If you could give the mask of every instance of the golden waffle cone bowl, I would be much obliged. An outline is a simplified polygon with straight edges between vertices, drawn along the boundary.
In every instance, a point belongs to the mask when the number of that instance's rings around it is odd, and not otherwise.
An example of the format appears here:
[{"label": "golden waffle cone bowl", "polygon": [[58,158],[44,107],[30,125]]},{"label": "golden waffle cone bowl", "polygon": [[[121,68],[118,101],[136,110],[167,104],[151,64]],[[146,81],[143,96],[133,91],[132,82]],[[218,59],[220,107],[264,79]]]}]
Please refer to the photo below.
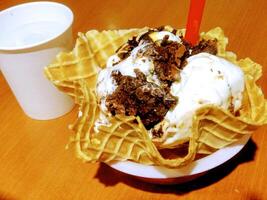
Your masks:
[{"label": "golden waffle cone bowl", "polygon": [[[94,132],[94,124],[100,113],[96,92],[95,93],[98,70],[104,67],[108,58],[115,53],[116,50],[130,38],[141,33],[145,32],[147,28],[142,29],[137,29],[106,31],[99,32],[95,30],[89,31],[85,34],[79,34],[76,44],[72,52],[66,53],[60,53],[52,64],[45,68],[45,73],[48,78],[56,87],[74,98],[80,109],[78,117],[76,121],[70,128],[75,132],[71,138],[71,144],[74,144],[77,156],[86,162],[94,162],[98,161],[103,162],[122,161],[129,160],[144,164],[155,165],[159,165],[173,168],[183,166],[191,162],[195,159],[196,154],[209,154],[238,140],[245,134],[250,134],[259,126],[267,123],[267,103],[260,88],[255,84],[261,75],[261,66],[255,63],[248,58],[237,61],[234,53],[225,51],[228,41],[220,28],[213,29],[206,33],[202,33],[201,37],[205,39],[218,39],[218,56],[223,57],[240,66],[243,70],[245,74],[245,88],[242,107],[239,117],[233,116],[230,112],[211,105],[200,108],[194,115],[193,120],[192,132],[185,155],[179,155],[169,158],[163,157],[149,136],[139,117],[118,115],[114,117],[109,118],[110,125],[104,126],[100,126],[98,132]],[[185,30],[179,30],[176,34],[183,34]],[[164,29],[173,30],[168,25]]]}]

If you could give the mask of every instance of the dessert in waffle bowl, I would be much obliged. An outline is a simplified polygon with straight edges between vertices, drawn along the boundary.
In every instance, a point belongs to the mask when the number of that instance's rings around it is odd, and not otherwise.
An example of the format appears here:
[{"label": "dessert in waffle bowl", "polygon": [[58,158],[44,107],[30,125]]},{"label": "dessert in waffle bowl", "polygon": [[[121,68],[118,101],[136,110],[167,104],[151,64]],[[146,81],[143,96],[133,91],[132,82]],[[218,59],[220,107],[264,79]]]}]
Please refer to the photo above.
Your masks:
[{"label": "dessert in waffle bowl", "polygon": [[80,33],[73,50],[67,54],[63,52],[56,56],[56,60],[44,69],[47,77],[56,87],[74,98],[79,107],[79,113],[76,121],[71,127],[73,134],[70,140],[79,158],[86,162],[103,162],[111,164],[117,161],[128,161],[147,166],[158,166],[166,168],[183,168],[190,165],[198,159],[210,155],[214,155],[219,151],[247,138],[258,127],[267,122],[267,103],[261,90],[255,82],[261,77],[261,66],[248,58],[238,60],[235,54],[225,50],[228,42],[221,28],[217,27],[205,33],[201,33],[199,44],[192,46],[184,40],[184,29],[176,30],[169,26],[165,26],[155,29],[149,28],[101,31],[91,30],[84,34]]}]

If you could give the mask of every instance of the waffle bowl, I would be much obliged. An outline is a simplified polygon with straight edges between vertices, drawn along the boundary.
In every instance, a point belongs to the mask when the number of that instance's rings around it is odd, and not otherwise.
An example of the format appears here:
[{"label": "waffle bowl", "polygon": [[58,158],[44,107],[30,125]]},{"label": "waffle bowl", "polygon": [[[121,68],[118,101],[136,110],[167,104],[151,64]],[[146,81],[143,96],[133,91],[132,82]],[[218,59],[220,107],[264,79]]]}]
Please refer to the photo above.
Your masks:
[{"label": "waffle bowl", "polygon": [[[201,34],[201,38],[208,39],[217,39],[218,51],[218,55],[240,66],[245,75],[245,88],[240,116],[237,117],[228,111],[212,105],[207,105],[197,110],[193,118],[192,134],[188,143],[181,147],[187,149],[183,155],[179,154],[169,157],[164,156],[156,147],[149,136],[139,117],[117,115],[113,117],[108,117],[109,125],[103,125],[99,127],[99,132],[94,132],[94,124],[101,112],[99,107],[98,98],[96,94],[96,87],[97,75],[100,68],[104,68],[107,60],[118,48],[132,37],[145,32],[149,29],[145,27],[141,29],[117,30],[100,32],[95,30],[89,31],[85,34],[80,33],[73,51],[68,53],[60,53],[56,58],[54,62],[45,68],[45,73],[48,79],[60,90],[71,96],[79,106],[79,114],[74,124],[70,126],[74,133],[70,139],[70,144],[74,147],[77,157],[86,162],[104,162],[112,165],[117,161],[129,161],[138,163],[144,165],[151,165],[169,168],[179,168],[191,164],[200,154],[205,155],[209,155],[232,144],[250,136],[255,129],[267,122],[267,103],[261,90],[256,84],[261,75],[261,66],[248,58],[239,60],[238,61],[234,53],[226,51],[227,39],[224,35],[222,29],[216,28]],[[178,30],[177,35],[184,34],[184,30]],[[165,30],[173,31],[170,26],[166,26]],[[176,152],[182,151],[179,146]]]},{"label": "waffle bowl", "polygon": [[208,171],[212,170],[222,164],[229,160],[240,152],[243,148],[250,138],[250,135],[245,135],[239,140],[211,154],[201,158],[193,161],[184,166],[177,168],[168,168],[160,166],[150,165],[144,165],[137,163],[129,161],[109,163],[108,165],[114,169],[123,173],[131,176],[139,180],[151,183],[158,184],[179,184],[187,182],[195,179],[206,174]]}]

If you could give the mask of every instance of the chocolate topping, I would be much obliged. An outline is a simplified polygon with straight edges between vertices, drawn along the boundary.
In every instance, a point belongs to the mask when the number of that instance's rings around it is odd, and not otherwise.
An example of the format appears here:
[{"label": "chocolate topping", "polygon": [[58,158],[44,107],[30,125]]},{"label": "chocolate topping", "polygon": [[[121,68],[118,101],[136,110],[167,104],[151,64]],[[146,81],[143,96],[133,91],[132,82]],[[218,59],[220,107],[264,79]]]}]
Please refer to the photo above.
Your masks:
[{"label": "chocolate topping", "polygon": [[[184,38],[180,38],[182,39],[182,42],[185,46],[187,51],[185,55],[185,58],[188,58],[189,56],[196,55],[196,54],[204,52],[209,53],[215,55],[217,54],[217,41],[216,39],[212,40],[206,40],[202,39],[196,46],[191,46]],[[189,53],[189,50],[193,52]]]},{"label": "chocolate topping", "polygon": [[177,99],[168,92],[167,92],[162,88],[155,84],[147,81],[145,76],[140,70],[135,70],[136,77],[127,76],[123,76],[120,72],[116,71],[112,71],[112,76],[116,82],[118,86],[112,94],[107,96],[106,103],[107,109],[114,115],[119,114],[123,114],[128,116],[132,115],[140,117],[144,125],[147,129],[151,128],[162,120],[169,109],[176,105]]},{"label": "chocolate topping", "polygon": [[182,61],[181,59],[184,54],[186,49],[183,45],[176,42],[170,42],[166,41],[166,37],[164,37],[163,42],[162,40],[161,46],[157,46],[155,47],[157,54],[154,59],[154,61],[155,71],[161,81],[166,82],[171,82],[179,80],[180,77],[179,72],[181,68]]},{"label": "chocolate topping", "polygon": [[127,43],[119,48],[116,52],[117,54],[118,52],[118,57],[122,60],[127,58],[130,54],[133,49],[138,46],[138,41],[137,43],[136,37],[131,38],[133,39],[129,39]]},{"label": "chocolate topping", "polygon": [[151,131],[154,138],[161,138],[164,133],[162,129],[162,127],[161,125],[159,129],[154,129],[153,127],[152,131]]}]

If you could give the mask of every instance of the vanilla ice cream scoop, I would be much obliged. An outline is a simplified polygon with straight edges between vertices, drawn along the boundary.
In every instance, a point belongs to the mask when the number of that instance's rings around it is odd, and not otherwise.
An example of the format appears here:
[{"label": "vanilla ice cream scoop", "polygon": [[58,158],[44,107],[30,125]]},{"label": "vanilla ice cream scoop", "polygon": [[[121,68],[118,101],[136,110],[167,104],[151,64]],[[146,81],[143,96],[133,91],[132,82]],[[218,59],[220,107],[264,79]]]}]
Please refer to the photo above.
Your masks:
[{"label": "vanilla ice cream scoop", "polygon": [[180,82],[174,82],[171,87],[171,94],[179,98],[179,102],[173,110],[169,110],[166,115],[164,120],[161,123],[164,134],[164,140],[161,145],[163,147],[176,145],[181,141],[188,140],[191,134],[192,122],[193,116],[197,109],[205,105],[210,104],[215,105],[231,112],[235,112],[241,107],[242,97],[242,93],[244,90],[244,76],[243,72],[239,67],[224,59],[207,53],[199,53],[199,54],[192,56],[187,59],[188,63],[180,73],[181,78]]},{"label": "vanilla ice cream scoop", "polygon": [[134,70],[138,69],[146,76],[149,81],[160,85],[158,77],[153,73],[154,67],[153,60],[148,56],[143,54],[150,46],[154,42],[160,41],[165,37],[163,36],[168,36],[169,41],[181,43],[181,39],[177,36],[170,32],[166,31],[161,31],[157,32],[153,32],[149,34],[151,41],[149,42],[143,42],[133,49],[128,57],[122,60],[117,53],[111,56],[107,61],[106,68],[100,71],[98,76],[97,87],[97,91],[98,95],[101,99],[100,106],[102,111],[108,111],[105,104],[105,100],[106,96],[112,94],[115,90],[117,86],[112,76],[112,72],[116,71],[120,72],[123,76],[127,76],[136,77]]},{"label": "vanilla ice cream scoop", "polygon": [[[203,49],[203,45],[199,47],[200,51],[205,51],[211,53],[198,53],[197,51],[191,52],[198,48],[197,46],[191,49],[184,44],[181,38],[168,31],[151,31],[146,35],[142,35],[140,40],[130,41],[115,54],[108,59],[106,68],[99,72],[97,84],[97,95],[102,113],[102,117],[97,120],[95,128],[97,130],[97,124],[107,123],[105,116],[119,114],[132,115],[139,116],[147,129],[152,139],[159,148],[171,148],[188,140],[191,135],[192,121],[194,114],[198,108],[209,104],[217,106],[234,113],[241,109],[242,95],[244,88],[244,75],[242,70],[237,66],[222,58],[211,54],[216,54],[215,47],[208,41],[204,41],[208,49]],[[120,52],[126,52],[124,56],[120,56]]]}]

